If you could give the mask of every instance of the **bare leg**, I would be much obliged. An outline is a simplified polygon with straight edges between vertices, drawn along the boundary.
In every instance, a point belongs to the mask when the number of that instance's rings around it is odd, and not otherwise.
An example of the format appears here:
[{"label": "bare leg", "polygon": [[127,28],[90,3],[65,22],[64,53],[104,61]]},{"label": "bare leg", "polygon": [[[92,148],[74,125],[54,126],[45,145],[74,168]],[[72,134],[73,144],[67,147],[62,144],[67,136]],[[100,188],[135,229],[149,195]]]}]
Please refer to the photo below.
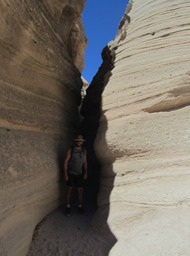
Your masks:
[{"label": "bare leg", "polygon": [[68,186],[66,192],[66,203],[69,208],[70,206],[71,201],[72,187]]},{"label": "bare leg", "polygon": [[78,193],[78,202],[79,206],[82,206],[83,202],[83,193],[84,189],[81,187],[77,187]]}]

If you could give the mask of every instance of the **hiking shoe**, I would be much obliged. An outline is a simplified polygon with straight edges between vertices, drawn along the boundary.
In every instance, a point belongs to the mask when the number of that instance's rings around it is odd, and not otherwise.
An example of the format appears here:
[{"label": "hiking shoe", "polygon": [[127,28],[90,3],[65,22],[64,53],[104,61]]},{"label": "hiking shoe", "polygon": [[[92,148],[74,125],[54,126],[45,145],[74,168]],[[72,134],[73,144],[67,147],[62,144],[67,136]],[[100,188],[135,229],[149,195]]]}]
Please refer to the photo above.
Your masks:
[{"label": "hiking shoe", "polygon": [[66,216],[70,216],[71,214],[71,208],[70,207],[66,207]]},{"label": "hiking shoe", "polygon": [[84,214],[84,209],[81,205],[81,207],[78,206],[78,213],[83,214]]}]

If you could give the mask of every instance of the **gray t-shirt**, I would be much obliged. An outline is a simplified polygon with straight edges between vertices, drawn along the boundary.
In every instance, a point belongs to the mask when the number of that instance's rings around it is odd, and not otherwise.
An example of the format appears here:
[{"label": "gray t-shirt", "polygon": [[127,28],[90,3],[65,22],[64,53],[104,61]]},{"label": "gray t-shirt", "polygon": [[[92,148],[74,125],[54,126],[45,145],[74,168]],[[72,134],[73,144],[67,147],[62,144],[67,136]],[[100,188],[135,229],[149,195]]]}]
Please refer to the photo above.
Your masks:
[{"label": "gray t-shirt", "polygon": [[68,172],[69,174],[80,175],[82,174],[82,169],[84,161],[85,153],[85,152],[84,148],[79,149],[75,147],[71,149],[71,156],[68,163]]}]

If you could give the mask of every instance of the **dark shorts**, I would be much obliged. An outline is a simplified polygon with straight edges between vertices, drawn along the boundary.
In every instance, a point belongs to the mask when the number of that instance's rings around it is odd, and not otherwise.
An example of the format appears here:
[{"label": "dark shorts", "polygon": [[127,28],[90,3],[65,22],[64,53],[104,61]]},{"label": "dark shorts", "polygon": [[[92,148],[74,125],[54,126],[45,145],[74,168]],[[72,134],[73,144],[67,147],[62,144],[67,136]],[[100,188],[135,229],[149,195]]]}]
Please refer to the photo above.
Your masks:
[{"label": "dark shorts", "polygon": [[68,174],[68,178],[69,178],[66,184],[67,184],[67,186],[71,187],[75,186],[78,187],[82,187],[84,186],[84,182],[83,175],[78,175]]}]

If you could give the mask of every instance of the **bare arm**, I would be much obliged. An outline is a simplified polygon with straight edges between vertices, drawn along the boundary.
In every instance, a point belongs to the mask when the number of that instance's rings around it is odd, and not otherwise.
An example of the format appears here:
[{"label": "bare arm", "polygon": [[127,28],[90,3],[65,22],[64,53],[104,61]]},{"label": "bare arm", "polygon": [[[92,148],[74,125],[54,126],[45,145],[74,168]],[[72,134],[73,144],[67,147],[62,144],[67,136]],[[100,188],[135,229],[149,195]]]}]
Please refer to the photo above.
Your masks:
[{"label": "bare arm", "polygon": [[69,149],[66,154],[64,162],[64,177],[65,181],[68,181],[68,162],[71,156],[71,149]]}]

